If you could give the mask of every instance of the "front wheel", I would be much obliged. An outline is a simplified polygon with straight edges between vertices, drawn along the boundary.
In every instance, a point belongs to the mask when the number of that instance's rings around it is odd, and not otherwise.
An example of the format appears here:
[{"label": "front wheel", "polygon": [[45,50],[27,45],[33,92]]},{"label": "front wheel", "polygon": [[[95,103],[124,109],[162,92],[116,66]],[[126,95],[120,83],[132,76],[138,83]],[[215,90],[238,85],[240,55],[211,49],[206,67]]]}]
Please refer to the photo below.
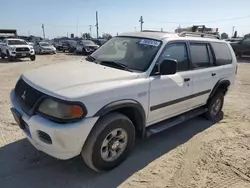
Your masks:
[{"label": "front wheel", "polygon": [[88,138],[82,150],[81,154],[83,159],[87,165],[91,168],[96,171],[107,171],[113,169],[124,161],[130,152],[133,148],[135,139],[135,129],[133,124],[130,119],[126,116],[122,114],[118,113],[111,113],[98,120],[98,121]]},{"label": "front wheel", "polygon": [[221,113],[222,107],[223,109],[224,98],[224,94],[221,92],[217,92],[208,102],[207,104],[208,110],[205,114],[205,117],[210,120],[215,121],[217,121],[219,118]]},{"label": "front wheel", "polygon": [[30,58],[31,61],[35,61],[36,57],[35,55],[31,55]]},{"label": "front wheel", "polygon": [[82,50],[82,54],[85,55],[87,55],[86,49],[84,47]]}]

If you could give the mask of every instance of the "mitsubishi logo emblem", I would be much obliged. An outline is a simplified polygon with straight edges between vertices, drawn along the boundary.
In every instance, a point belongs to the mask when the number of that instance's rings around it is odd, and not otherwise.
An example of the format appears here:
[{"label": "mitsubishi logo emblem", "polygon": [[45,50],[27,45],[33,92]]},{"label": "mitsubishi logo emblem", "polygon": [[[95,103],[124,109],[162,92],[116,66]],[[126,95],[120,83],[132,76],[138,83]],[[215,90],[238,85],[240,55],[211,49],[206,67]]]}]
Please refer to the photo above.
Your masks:
[{"label": "mitsubishi logo emblem", "polygon": [[26,97],[26,89],[21,96],[21,97],[24,101]]}]

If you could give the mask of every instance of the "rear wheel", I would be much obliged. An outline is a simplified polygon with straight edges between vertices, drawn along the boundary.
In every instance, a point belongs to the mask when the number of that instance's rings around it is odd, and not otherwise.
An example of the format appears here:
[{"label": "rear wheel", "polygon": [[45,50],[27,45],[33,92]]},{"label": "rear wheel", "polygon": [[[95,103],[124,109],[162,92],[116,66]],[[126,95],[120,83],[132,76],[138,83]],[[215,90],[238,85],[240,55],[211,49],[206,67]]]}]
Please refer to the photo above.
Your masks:
[{"label": "rear wheel", "polygon": [[98,121],[88,138],[82,150],[81,154],[83,159],[87,165],[91,168],[96,171],[106,171],[110,170],[114,168],[124,161],[130,152],[133,148],[135,139],[135,129],[133,124],[129,118],[122,114],[118,113],[111,113],[98,120]]},{"label": "rear wheel", "polygon": [[223,107],[224,100],[224,96],[223,92],[219,92],[221,91],[218,92],[209,100],[207,104],[208,110],[205,114],[205,117],[210,120],[214,121],[218,121],[221,113],[221,111]]}]

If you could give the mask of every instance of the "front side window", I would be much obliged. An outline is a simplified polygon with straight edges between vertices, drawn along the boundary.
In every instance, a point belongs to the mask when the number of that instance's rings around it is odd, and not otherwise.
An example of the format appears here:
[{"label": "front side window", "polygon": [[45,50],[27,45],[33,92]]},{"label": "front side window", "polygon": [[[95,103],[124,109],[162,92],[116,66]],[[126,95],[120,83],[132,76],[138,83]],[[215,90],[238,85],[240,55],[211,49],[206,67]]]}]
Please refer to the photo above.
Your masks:
[{"label": "front side window", "polygon": [[192,62],[193,68],[196,69],[210,67],[210,60],[208,50],[207,44],[191,43],[190,46],[190,50]]},{"label": "front side window", "polygon": [[189,63],[187,50],[186,43],[170,43],[172,44],[167,44],[167,47],[164,49],[162,54],[160,58],[160,62],[166,59],[173,59],[177,61],[178,63],[178,71],[182,71],[189,70]]},{"label": "front side window", "polygon": [[108,41],[91,55],[91,57],[95,59],[98,62],[113,62],[121,64],[129,69],[141,72],[143,72],[147,70],[160,47],[162,42],[157,40],[151,39],[147,39],[131,37],[114,37]]}]

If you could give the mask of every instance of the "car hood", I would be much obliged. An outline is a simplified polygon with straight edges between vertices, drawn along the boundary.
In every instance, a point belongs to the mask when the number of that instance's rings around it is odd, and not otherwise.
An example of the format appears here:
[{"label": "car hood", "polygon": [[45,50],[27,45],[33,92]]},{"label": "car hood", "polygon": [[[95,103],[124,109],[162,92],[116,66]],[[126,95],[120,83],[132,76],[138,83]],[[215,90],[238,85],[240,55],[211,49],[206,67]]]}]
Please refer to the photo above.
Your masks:
[{"label": "car hood", "polygon": [[23,48],[30,47],[30,45],[26,44],[28,45],[7,45],[10,47],[19,48]]},{"label": "car hood", "polygon": [[83,46],[87,47],[98,47],[98,45],[92,44],[87,44]]},{"label": "car hood", "polygon": [[109,67],[97,64],[83,60],[84,61],[77,61],[64,63],[60,63],[52,65],[46,66],[32,70],[23,74],[22,77],[27,83],[40,91],[52,96],[56,97],[60,97],[66,99],[74,98],[89,94],[94,91],[97,91],[101,89],[106,89],[111,86],[119,84],[121,82],[137,78],[139,75],[138,73],[130,72]]},{"label": "car hood", "polygon": [[46,49],[54,49],[54,47],[52,46],[41,46],[41,48]]}]

